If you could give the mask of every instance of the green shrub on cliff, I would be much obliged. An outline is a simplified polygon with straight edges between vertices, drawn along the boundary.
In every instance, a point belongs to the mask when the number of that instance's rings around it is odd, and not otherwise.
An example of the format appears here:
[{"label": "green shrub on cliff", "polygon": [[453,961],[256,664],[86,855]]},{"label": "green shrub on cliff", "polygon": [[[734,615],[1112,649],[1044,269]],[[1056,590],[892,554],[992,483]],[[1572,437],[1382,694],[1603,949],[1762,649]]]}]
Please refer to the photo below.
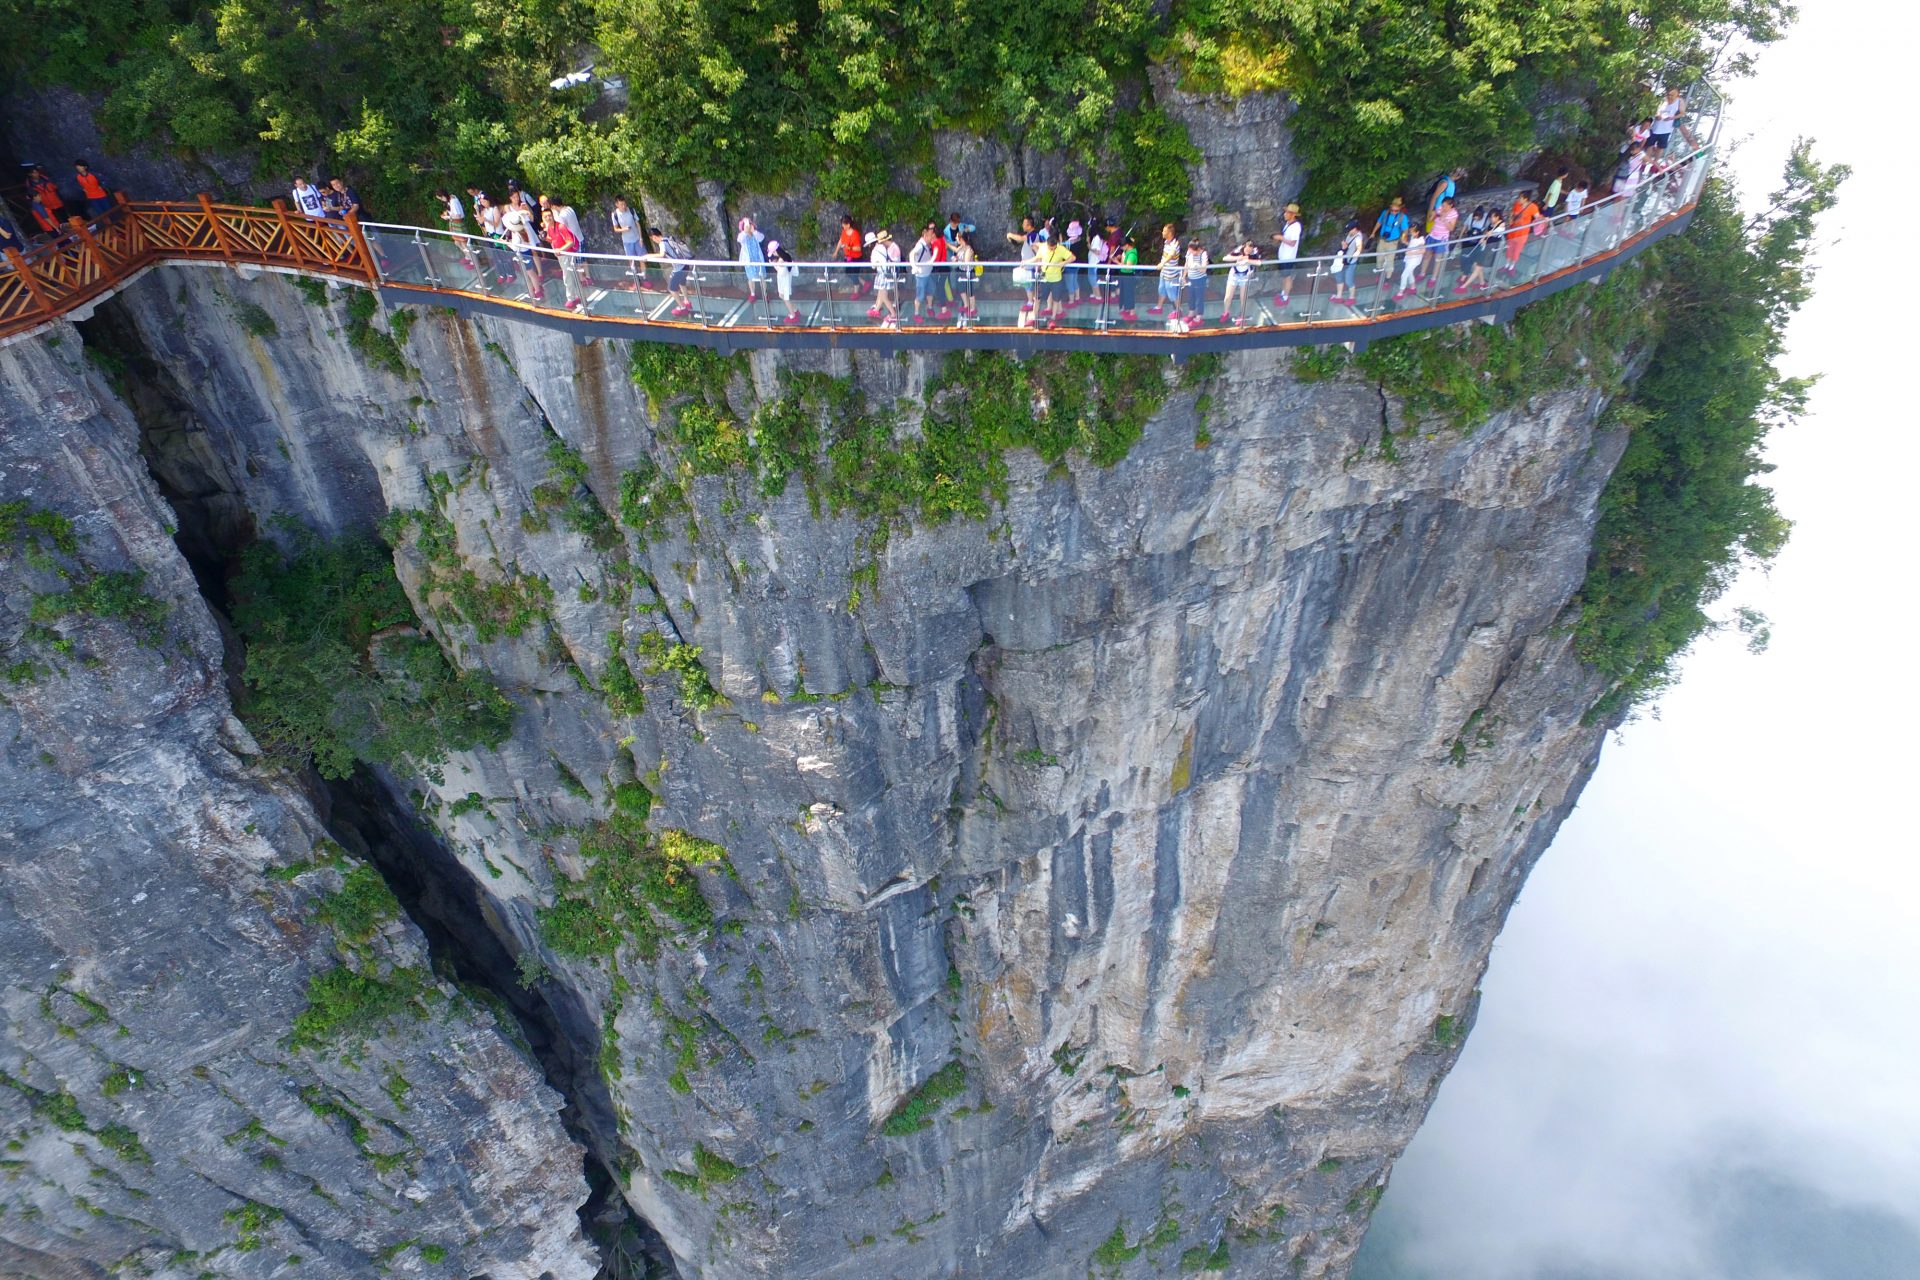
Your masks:
[{"label": "green shrub on cliff", "polygon": [[653,958],[662,940],[677,930],[705,931],[713,926],[714,914],[699,884],[697,868],[706,867],[731,872],[725,848],[675,829],[654,833],[645,828],[643,811],[621,808],[586,830],[580,839],[579,854],[587,869],[579,880],[556,875],[557,901],[538,912],[542,937],[556,953],[582,958],[612,958],[623,943],[632,943],[644,958]]},{"label": "green shrub on cliff", "polygon": [[416,618],[383,546],[361,536],[325,541],[307,535],[289,553],[262,542],[246,551],[231,585],[233,619],[245,644],[244,696],[238,710],[269,753],[290,767],[312,763],[324,777],[344,778],[358,761],[430,774],[450,751],[499,745],[509,732],[514,708],[485,675],[455,668],[432,640],[418,634]]},{"label": "green shrub on cliff", "polygon": [[[1803,410],[1811,380],[1785,377],[1777,370],[1786,322],[1812,290],[1810,257],[1815,218],[1833,204],[1847,168],[1819,165],[1805,142],[1797,146],[1767,210],[1745,219],[1726,184],[1710,183],[1691,228],[1660,246],[1662,335],[1628,401],[1616,407],[1616,420],[1631,429],[1627,449],[1601,498],[1588,574],[1576,600],[1575,637],[1581,656],[1608,678],[1608,688],[1589,715],[1608,719],[1657,694],[1673,681],[1675,662],[1699,636],[1726,624],[1706,612],[1746,565],[1767,564],[1783,547],[1790,527],[1757,477],[1771,470],[1761,453],[1768,430],[1790,422]],[[1747,614],[1742,629],[1755,629],[1757,615]]]}]

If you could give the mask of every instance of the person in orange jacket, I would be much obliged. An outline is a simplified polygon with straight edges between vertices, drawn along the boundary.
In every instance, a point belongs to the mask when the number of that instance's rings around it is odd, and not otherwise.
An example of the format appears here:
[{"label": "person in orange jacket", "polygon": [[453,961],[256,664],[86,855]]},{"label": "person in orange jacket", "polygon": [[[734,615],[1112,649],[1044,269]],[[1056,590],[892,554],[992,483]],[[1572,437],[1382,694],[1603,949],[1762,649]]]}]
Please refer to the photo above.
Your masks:
[{"label": "person in orange jacket", "polygon": [[1519,258],[1541,215],[1540,207],[1528,192],[1523,192],[1516,197],[1507,220],[1506,253],[1507,264],[1501,271],[1510,276],[1517,275]]},{"label": "person in orange jacket", "polygon": [[88,218],[99,219],[113,207],[113,200],[101,175],[95,173],[84,160],[75,160],[74,166],[76,181],[86,201]]},{"label": "person in orange jacket", "polygon": [[60,216],[63,209],[63,202],[57,186],[42,167],[30,165],[27,181],[32,211],[42,230],[51,233],[57,233],[60,229]]}]

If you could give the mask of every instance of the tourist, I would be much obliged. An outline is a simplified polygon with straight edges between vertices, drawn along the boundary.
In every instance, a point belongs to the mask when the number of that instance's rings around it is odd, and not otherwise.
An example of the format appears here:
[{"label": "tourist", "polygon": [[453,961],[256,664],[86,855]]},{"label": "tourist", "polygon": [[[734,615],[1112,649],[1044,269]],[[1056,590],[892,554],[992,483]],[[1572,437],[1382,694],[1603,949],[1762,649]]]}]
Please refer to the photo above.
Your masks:
[{"label": "tourist", "polygon": [[434,191],[435,198],[443,206],[439,215],[461,256],[462,265],[469,270],[478,270],[473,256],[470,238],[465,235],[467,213],[464,205],[457,195],[452,195],[445,187]]},{"label": "tourist", "polygon": [[1139,251],[1132,234],[1122,236],[1116,263],[1116,270],[1119,298],[1120,318],[1123,322],[1132,323],[1137,319],[1136,304],[1136,275],[1139,263]]},{"label": "tourist", "polygon": [[1365,235],[1358,220],[1350,220],[1330,268],[1336,280],[1332,301],[1337,305],[1358,306],[1357,271],[1359,261],[1365,252]]},{"label": "tourist", "polygon": [[690,315],[694,312],[694,301],[690,288],[692,253],[682,237],[666,235],[659,227],[648,227],[647,234],[657,255],[669,264],[668,290],[679,300],[668,314],[674,317]]},{"label": "tourist", "polygon": [[357,218],[362,212],[357,193],[341,178],[336,176],[329,179],[328,189],[323,195],[327,217],[342,221],[350,214]]},{"label": "tourist", "polygon": [[543,203],[552,208],[557,219],[563,223],[579,243],[583,252],[586,244],[584,230],[577,213],[562,196],[543,197]]},{"label": "tourist", "polygon": [[[616,195],[609,221],[612,231],[619,237],[623,255],[630,259],[638,259],[641,255],[640,224],[626,197]],[[628,274],[635,274],[630,266]]]},{"label": "tourist", "polygon": [[497,285],[506,285],[512,281],[515,269],[513,255],[507,244],[507,238],[503,220],[504,211],[488,199],[483,193],[477,197],[477,210],[481,228],[487,237],[487,245],[491,271]]},{"label": "tourist", "polygon": [[0,253],[13,252],[24,252],[27,246],[24,238],[4,210],[0,207]]},{"label": "tourist", "polygon": [[777,294],[786,311],[783,322],[787,324],[798,324],[801,316],[792,303],[794,260],[792,254],[777,241],[769,241],[766,247],[766,255],[772,266]]},{"label": "tourist", "polygon": [[970,225],[962,224],[951,239],[950,258],[953,264],[955,301],[959,309],[959,323],[964,327],[968,322],[977,318],[977,289],[979,276],[985,270],[980,264],[974,244],[974,230]]},{"label": "tourist", "polygon": [[1378,255],[1376,274],[1382,277],[1380,284],[1385,289],[1392,277],[1401,242],[1411,223],[1405,211],[1403,198],[1394,195],[1387,209],[1383,210],[1376,219],[1374,230],[1375,247]]},{"label": "tourist", "polygon": [[1063,242],[1052,240],[1050,231],[1042,229],[1038,237],[1041,249],[1043,303],[1048,313],[1039,321],[1039,327],[1048,328],[1064,322],[1069,304],[1067,272],[1075,260],[1073,251]]},{"label": "tourist", "polygon": [[548,245],[555,252],[568,310],[580,310],[583,306],[579,281],[577,256],[581,247],[580,239],[560,216],[557,210],[549,207],[543,219],[543,229]]},{"label": "tourist", "polygon": [[1285,274],[1280,278],[1279,291],[1274,300],[1276,306],[1283,308],[1287,306],[1295,281],[1295,264],[1301,247],[1304,227],[1300,217],[1300,207],[1290,202],[1284,209],[1282,230],[1273,236],[1276,243],[1276,258]]},{"label": "tourist", "polygon": [[84,160],[75,160],[74,165],[77,183],[86,202],[89,219],[99,219],[113,207],[113,200],[102,177],[94,172]]},{"label": "tourist", "polygon": [[1426,228],[1430,230],[1444,202],[1454,198],[1457,193],[1456,175],[1464,175],[1464,169],[1444,172],[1430,189],[1425,222]]},{"label": "tourist", "polygon": [[544,300],[544,284],[534,251],[539,236],[531,214],[523,205],[515,204],[503,213],[502,226],[507,244],[514,254],[525,280],[529,296],[536,301]]},{"label": "tourist", "polygon": [[976,231],[974,224],[963,221],[960,214],[951,211],[942,232],[942,237],[946,244],[950,258],[954,257],[962,241],[962,237],[970,235]]},{"label": "tourist", "polygon": [[1031,213],[1022,217],[1019,231],[1006,232],[1006,239],[1010,243],[1031,247],[1037,242],[1039,228],[1035,218]]},{"label": "tourist", "polygon": [[1168,223],[1163,226],[1161,255],[1156,304],[1149,309],[1150,314],[1160,315],[1164,308],[1169,314],[1169,323],[1178,316],[1185,283],[1182,244],[1176,233],[1175,223]]},{"label": "tourist", "polygon": [[1590,181],[1584,174],[1574,179],[1567,193],[1564,210],[1566,218],[1571,219],[1577,218],[1582,212],[1586,205],[1590,195]]},{"label": "tourist", "polygon": [[1451,196],[1443,200],[1427,233],[1427,244],[1425,265],[1423,273],[1423,286],[1435,282],[1449,254],[1450,245],[1459,216],[1456,202]]},{"label": "tourist", "polygon": [[1462,274],[1453,291],[1457,294],[1476,288],[1482,291],[1491,288],[1487,270],[1502,251],[1505,238],[1505,219],[1499,210],[1495,209],[1487,214],[1484,228],[1478,235],[1462,263]]},{"label": "tourist", "polygon": [[1405,241],[1402,272],[1398,289],[1391,299],[1396,303],[1416,292],[1418,278],[1424,264],[1427,239],[1418,226],[1409,228]]},{"label": "tourist", "polygon": [[1524,190],[1516,198],[1506,220],[1505,246],[1506,264],[1501,270],[1506,276],[1518,275],[1520,257],[1540,217],[1540,208]]},{"label": "tourist", "polygon": [[767,278],[765,248],[766,236],[759,230],[751,216],[742,216],[735,225],[738,248],[737,261],[742,265],[746,299],[750,302],[757,297],[763,300],[767,297]]},{"label": "tourist", "polygon": [[856,300],[863,295],[867,287],[867,279],[860,266],[866,259],[866,242],[863,238],[861,228],[850,214],[842,217],[837,249],[845,266],[844,274],[856,283],[852,297]]},{"label": "tourist", "polygon": [[[1248,241],[1223,256],[1223,261],[1229,264],[1223,298],[1223,310],[1220,320],[1221,326],[1244,325],[1249,310],[1248,299],[1254,269],[1260,259],[1260,250],[1253,242]],[[1243,314],[1236,320],[1235,314],[1236,298]]]},{"label": "tourist", "polygon": [[1612,192],[1616,195],[1629,194],[1638,187],[1644,174],[1645,152],[1641,143],[1633,142],[1616,170],[1612,185]]},{"label": "tourist", "polygon": [[306,218],[318,220],[325,216],[325,206],[321,193],[302,177],[294,177],[290,194],[296,211]]},{"label": "tourist", "polygon": [[1680,126],[1688,139],[1689,147],[1693,145],[1691,132],[1682,125],[1686,112],[1686,103],[1679,87],[1669,86],[1666,90],[1663,99],[1658,105],[1651,120],[1646,146],[1648,150],[1660,153],[1664,156],[1670,146],[1672,134],[1676,126]]},{"label": "tourist", "polygon": [[1117,301],[1117,282],[1116,267],[1122,243],[1117,220],[1109,216],[1102,229],[1093,239],[1091,256],[1098,268],[1096,283],[1096,297],[1103,305]]},{"label": "tourist", "polygon": [[1570,177],[1570,169],[1563,165],[1556,172],[1539,204],[1547,223],[1542,228],[1542,236],[1551,235],[1554,220],[1562,214],[1557,211]]},{"label": "tourist", "polygon": [[899,319],[895,290],[895,266],[900,260],[899,251],[888,229],[883,228],[869,235],[872,247],[870,260],[874,268],[875,303],[868,311],[869,317],[880,321],[884,328],[897,328]]},{"label": "tourist", "polygon": [[[1036,230],[1032,236],[1020,239],[1020,259],[1012,274],[1013,283],[1024,290],[1025,300],[1020,308],[1020,325],[1025,325],[1038,319],[1040,290],[1042,273],[1041,264],[1042,250],[1041,233]],[[1031,218],[1023,221],[1023,227],[1031,226]]]},{"label": "tourist", "polygon": [[915,293],[911,323],[920,324],[931,318],[936,305],[934,272],[937,264],[936,242],[939,238],[935,224],[929,221],[907,254]]},{"label": "tourist", "polygon": [[30,165],[27,180],[31,211],[43,231],[57,234],[61,229],[61,214],[64,208],[64,202],[55,183],[42,167]]},{"label": "tourist", "polygon": [[1207,279],[1210,262],[1210,257],[1200,238],[1196,236],[1187,241],[1185,261],[1185,324],[1190,326],[1204,322]]}]

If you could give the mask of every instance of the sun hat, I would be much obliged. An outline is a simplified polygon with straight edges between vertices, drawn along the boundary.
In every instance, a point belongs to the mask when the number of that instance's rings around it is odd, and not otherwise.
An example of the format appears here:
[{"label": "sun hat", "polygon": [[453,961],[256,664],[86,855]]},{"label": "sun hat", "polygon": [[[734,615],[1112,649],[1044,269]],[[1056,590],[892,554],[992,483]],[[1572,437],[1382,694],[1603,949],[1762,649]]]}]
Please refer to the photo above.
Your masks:
[{"label": "sun hat", "polygon": [[768,242],[766,246],[766,253],[771,254],[777,252],[780,247],[780,242],[774,240]]},{"label": "sun hat", "polygon": [[877,240],[881,242],[890,242],[892,237],[888,229],[882,228],[876,234]]},{"label": "sun hat", "polygon": [[865,233],[864,242],[865,245],[871,245],[876,242],[877,236],[875,232],[870,231]]},{"label": "sun hat", "polygon": [[1082,224],[1078,219],[1070,222],[1067,228],[1067,234],[1071,237],[1077,237],[1083,234],[1084,229]]}]

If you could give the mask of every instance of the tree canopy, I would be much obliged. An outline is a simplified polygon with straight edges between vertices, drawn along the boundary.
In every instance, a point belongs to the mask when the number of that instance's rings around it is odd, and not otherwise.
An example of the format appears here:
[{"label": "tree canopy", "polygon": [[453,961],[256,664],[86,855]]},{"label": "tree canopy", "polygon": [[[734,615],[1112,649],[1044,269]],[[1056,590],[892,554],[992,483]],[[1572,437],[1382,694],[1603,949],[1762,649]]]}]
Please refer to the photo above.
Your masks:
[{"label": "tree canopy", "polygon": [[[937,197],[940,177],[930,170],[932,129],[957,126],[1069,155],[1076,197],[1148,218],[1185,214],[1187,137],[1156,105],[1146,67],[1164,62],[1189,89],[1225,95],[1280,89],[1296,99],[1295,133],[1317,200],[1335,204],[1373,199],[1430,170],[1480,159],[1530,138],[1540,94],[1622,111],[1642,79],[1669,59],[1696,64],[1729,35],[1771,40],[1792,12],[1782,0],[1173,0],[954,0],[938,5],[900,5],[871,0],[155,0],[0,0],[10,38],[0,51],[9,74],[103,93],[101,124],[114,145],[156,140],[193,152],[251,153],[265,174],[345,169],[379,216],[417,216],[432,186],[495,182],[515,172],[576,198],[640,189],[686,209],[701,178],[762,191],[811,175],[820,195],[885,216],[904,182]],[[548,82],[587,62],[627,85],[624,108],[590,87],[554,92]],[[1568,131],[1589,125],[1588,107],[1574,107],[1557,123]]]}]

